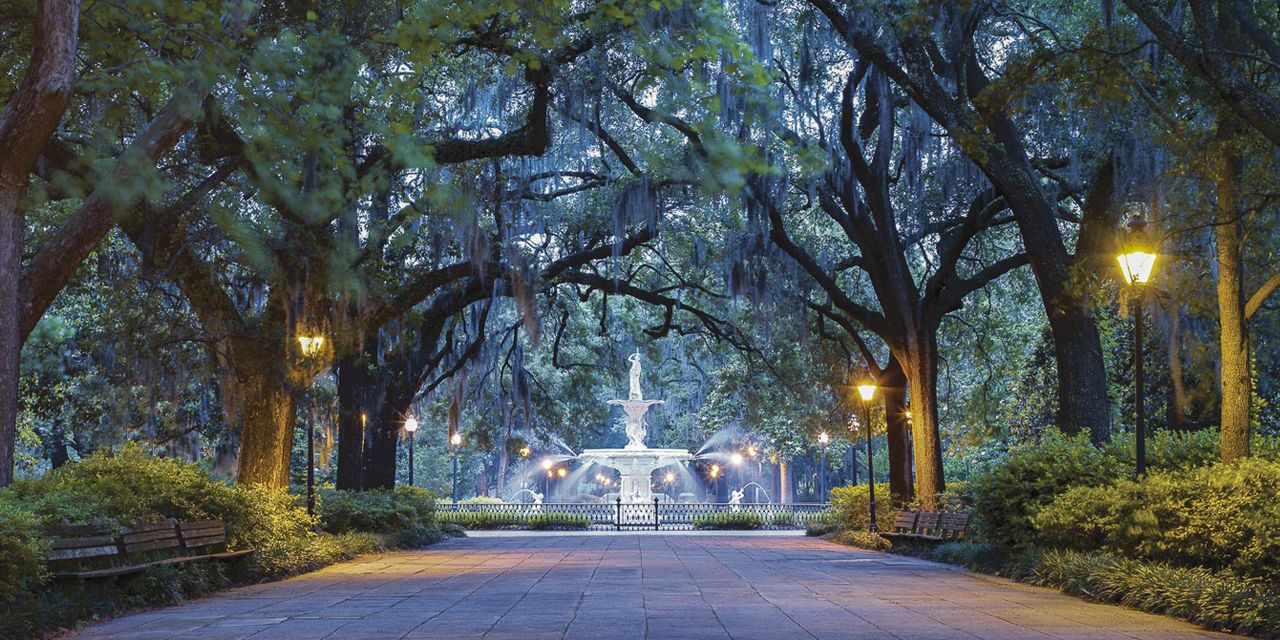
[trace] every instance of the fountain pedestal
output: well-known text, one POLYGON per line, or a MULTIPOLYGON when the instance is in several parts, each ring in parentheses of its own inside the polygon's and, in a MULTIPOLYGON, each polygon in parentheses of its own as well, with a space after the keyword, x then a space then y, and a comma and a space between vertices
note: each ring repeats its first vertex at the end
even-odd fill
POLYGON ((652 472, 659 468, 689 461, 695 457, 689 452, 681 449, 667 449, 633 448, 629 447, 620 449, 585 449, 579 456, 579 460, 598 464, 617 470, 621 476, 619 496, 626 503, 641 503, 651 501, 655 494, 651 489, 651 480, 652 472))

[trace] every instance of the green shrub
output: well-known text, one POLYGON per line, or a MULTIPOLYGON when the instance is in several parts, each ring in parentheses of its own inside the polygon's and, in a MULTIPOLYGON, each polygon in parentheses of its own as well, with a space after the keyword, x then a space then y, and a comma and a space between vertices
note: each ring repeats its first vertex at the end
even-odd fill
POLYGON ((791 527, 797 525, 797 519, 794 513, 785 511, 781 511, 772 514, 769 518, 769 525, 774 526, 781 526, 791 527))
POLYGON ((742 530, 757 529, 765 524, 762 516, 754 512, 745 511, 727 511, 698 515, 693 519, 693 527, 701 529, 725 529, 742 530))
POLYGON ((839 520, 836 512, 828 510, 806 518, 805 527, 805 534, 808 536, 822 536, 835 531, 839 529, 839 520))
POLYGON ((1073 486, 1101 486, 1121 477, 1127 470, 1119 460, 1090 444, 1086 436, 1066 437, 1053 430, 1046 430, 1039 443, 1013 452, 1006 461, 977 477, 969 487, 976 514, 975 530, 983 539, 1011 546, 1030 544, 1036 539, 1036 533, 1030 519, 1037 511, 1073 486))
MULTIPOLYGON (((866 530, 869 526, 869 489, 867 485, 853 485, 832 488, 830 492, 830 503, 841 529, 854 530, 866 530)), ((889 498, 888 483, 876 483, 877 505, 877 523, 882 530, 886 530, 892 526, 894 515, 894 505, 889 498)))
POLYGON ((17 600, 28 597, 31 592, 39 588, 45 577, 46 571, 43 558, 47 546, 39 535, 38 523, 34 515, 0 500, 0 559, 0 609, 11 607, 17 600))
POLYGON ((12 598, 20 602, 14 606, 0 606, 0 637, 30 637, 45 629, 127 609, 188 598, 235 582, 256 581, 304 572, 363 553, 422 539, 423 531, 413 526, 394 528, 391 523, 421 522, 433 507, 428 494, 402 490, 368 498, 376 507, 343 509, 340 497, 330 513, 336 534, 315 532, 317 520, 307 515, 298 498, 284 489, 253 485, 231 486, 213 479, 197 465, 150 456, 132 444, 117 452, 103 451, 34 480, 22 480, 0 494, 0 605, 12 598), (226 524, 231 548, 253 548, 255 553, 233 563, 202 563, 158 568, 112 580, 82 581, 40 581, 46 568, 39 527, 54 523, 87 524, 97 520, 117 529, 130 525, 136 518, 172 517, 181 520, 222 519, 226 524), (365 525, 377 530, 360 531, 365 525))
POLYGON ((329 490, 321 491, 317 509, 320 529, 329 533, 372 532, 388 536, 394 545, 402 547, 421 546, 438 541, 441 534, 435 526, 435 497, 429 492, 420 488, 400 486, 392 490, 347 491, 329 490))
POLYGON ((474 530, 512 528, 557 529, 581 529, 591 526, 591 519, 587 516, 559 512, 531 513, 498 512, 486 511, 460 511, 458 512, 439 512, 436 516, 436 521, 474 530))
POLYGON ((590 517, 583 515, 556 513, 544 513, 531 516, 526 523, 530 529, 538 530, 559 529, 584 529, 589 528, 592 522, 590 517))
POLYGON ((875 551, 887 551, 894 546, 889 540, 876 533, 864 530, 843 530, 836 533, 831 539, 837 543, 875 551))
POLYGON ((1039 540, 1043 545, 1085 551, 1101 551, 1117 556, 1142 558, 1181 565, 1230 570, 1240 575, 1280 581, 1280 506, 1275 497, 1280 494, 1280 464, 1252 458, 1230 465, 1220 464, 1190 470, 1154 473, 1139 481, 1121 480, 1102 487, 1081 487, 1067 491, 1033 517, 1039 540))
POLYGON ((1070 592, 1149 611, 1171 615, 1213 628, 1262 637, 1280 637, 1280 593, 1263 581, 1255 578, 1239 578, 1201 568, 1176 567, 1166 564, 1114 558, 1100 554, 1087 554, 1070 551, 1051 551, 1044 554, 1030 581, 1039 584, 1058 587, 1070 592))

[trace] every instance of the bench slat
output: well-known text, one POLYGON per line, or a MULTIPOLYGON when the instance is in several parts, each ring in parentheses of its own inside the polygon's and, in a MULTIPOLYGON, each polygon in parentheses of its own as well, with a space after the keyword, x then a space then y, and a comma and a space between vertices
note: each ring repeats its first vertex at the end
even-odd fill
POLYGON ((65 549, 51 550, 47 556, 50 561, 58 561, 79 560, 84 559, 119 555, 119 548, 113 544, 100 546, 65 549))
POLYGON ((95 547, 114 544, 115 540, 111 535, 104 535, 103 536, 81 537, 71 538, 65 537, 53 539, 49 548, 56 550, 95 547))
POLYGON ((189 548, 201 547, 227 543, 225 535, 218 535, 216 536, 208 536, 196 538, 188 538, 184 540, 184 545, 189 548))
POLYGON ((148 551, 172 548, 176 548, 180 546, 180 541, 176 538, 171 538, 124 545, 126 554, 133 554, 148 551))

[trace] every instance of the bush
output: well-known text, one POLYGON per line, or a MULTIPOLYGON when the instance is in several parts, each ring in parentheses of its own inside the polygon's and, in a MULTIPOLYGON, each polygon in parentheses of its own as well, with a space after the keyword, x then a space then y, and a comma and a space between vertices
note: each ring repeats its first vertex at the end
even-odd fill
POLYGON ((441 535, 435 524, 435 497, 429 492, 419 488, 402 486, 391 490, 373 490, 360 492, 331 490, 321 491, 318 506, 319 526, 321 530, 334 534, 354 532, 376 532, 388 536, 395 546, 406 547, 422 546, 438 541, 441 535))
POLYGON ((436 517, 439 522, 474 530, 512 528, 553 529, 583 529, 591 526, 591 519, 587 516, 558 512, 528 513, 482 511, 462 511, 458 512, 439 512, 436 517))
POLYGON ((822 536, 835 531, 839 529, 839 520, 837 514, 833 511, 824 511, 824 512, 808 518, 805 524, 805 532, 807 536, 822 536))
POLYGON ((1030 581, 1039 584, 1058 587, 1066 591, 1154 612, 1172 615, 1213 628, 1256 636, 1280 637, 1280 593, 1261 580, 1228 576, 1205 569, 1176 567, 1167 564, 1115 558, 1099 554, 1086 554, 1070 551, 1051 551, 1044 554, 1030 581))
POLYGON ((864 530, 843 530, 835 534, 831 539, 837 543, 875 551, 887 551, 893 546, 891 542, 877 533, 864 530))
POLYGON ((336 499, 329 523, 338 534, 314 532, 317 523, 285 489, 253 485, 230 486, 211 478, 199 465, 149 456, 135 445, 127 445, 118 452, 103 451, 34 480, 19 481, 0 495, 0 606, 10 598, 20 601, 20 605, 0 607, 0 637, 30 637, 42 630, 125 609, 188 598, 235 582, 256 581, 299 573, 412 539, 420 539, 421 531, 412 527, 389 528, 397 520, 421 522, 423 510, 431 511, 430 497, 413 491, 385 492, 388 496, 368 498, 377 507, 342 509, 342 498, 336 499), (89 524, 97 520, 119 531, 140 518, 170 517, 180 520, 222 519, 226 524, 231 548, 255 548, 255 553, 233 563, 205 563, 157 568, 109 581, 41 581, 46 566, 40 527, 56 523, 89 524))
POLYGON ((724 511, 720 512, 699 515, 694 518, 693 527, 701 529, 723 529, 744 530, 757 529, 765 524, 762 515, 749 511, 724 511))
POLYGON ((1037 536, 1030 519, 1037 511, 1073 486, 1101 486, 1121 477, 1127 470, 1119 460, 1090 444, 1086 436, 1068 437, 1047 429, 1039 443, 1016 451, 1002 464, 981 475, 972 482, 970 489, 976 513, 975 531, 985 540, 1013 546, 1031 544, 1037 536))
MULTIPOLYGON (((850 530, 866 530, 869 526, 869 489, 867 485, 852 485, 832 488, 830 492, 830 503, 838 521, 839 528, 850 530)), ((889 530, 892 526, 894 515, 894 506, 891 501, 887 483, 876 483, 877 505, 877 524, 883 530, 889 530)))
POLYGON ((783 527, 794 527, 797 523, 796 515, 793 512, 781 511, 772 514, 769 519, 769 525, 783 527))
POLYGON ((1191 470, 1154 473, 1140 481, 1120 480, 1102 487, 1079 487, 1066 492, 1032 518, 1040 541, 1045 545, 1083 551, 1102 551, 1112 555, 1141 558, 1188 566, 1200 566, 1280 582, 1280 506, 1274 498, 1280 494, 1280 463, 1248 459, 1232 465, 1219 464, 1191 470))
POLYGON ((589 527, 592 521, 588 516, 562 513, 545 513, 534 515, 528 519, 527 526, 531 529, 537 530, 558 529, 585 529, 589 527))
POLYGON ((31 592, 39 588, 45 577, 46 571, 43 559, 46 545, 38 534, 38 524, 34 515, 5 502, 0 502, 0 558, 4 558, 0 565, 0 609, 7 609, 17 601, 28 597, 31 592))

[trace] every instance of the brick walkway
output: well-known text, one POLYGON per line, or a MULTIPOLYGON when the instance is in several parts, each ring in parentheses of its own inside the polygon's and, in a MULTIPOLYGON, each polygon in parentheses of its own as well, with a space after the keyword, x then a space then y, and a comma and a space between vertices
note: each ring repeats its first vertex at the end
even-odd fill
POLYGON ((824 638, 1069 638, 1090 639, 1224 637, 1169 618, 1084 601, 1052 591, 981 576, 924 561, 850 549, 819 540, 792 537, 672 536, 564 536, 548 537, 490 537, 452 540, 425 550, 367 557, 283 582, 246 587, 177 606, 121 617, 69 636, 78 640, 105 638, 317 639, 468 638, 535 640, 545 638, 763 639, 824 638))

